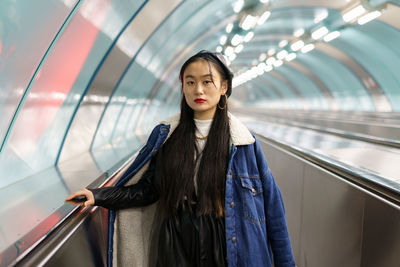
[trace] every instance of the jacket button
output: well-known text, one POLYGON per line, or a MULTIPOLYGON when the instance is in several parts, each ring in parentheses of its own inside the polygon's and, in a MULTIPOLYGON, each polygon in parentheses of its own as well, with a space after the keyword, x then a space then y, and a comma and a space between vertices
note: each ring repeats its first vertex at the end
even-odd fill
POLYGON ((257 194, 256 193, 256 191, 253 187, 251 190, 253 195, 257 194))
POLYGON ((231 176, 232 174, 232 170, 231 169, 229 173, 230 173, 231 176))
POLYGON ((231 207, 234 207, 235 205, 234 201, 233 203, 232 201, 230 204, 231 207))
POLYGON ((232 242, 236 242, 237 241, 236 237, 232 237, 232 242))

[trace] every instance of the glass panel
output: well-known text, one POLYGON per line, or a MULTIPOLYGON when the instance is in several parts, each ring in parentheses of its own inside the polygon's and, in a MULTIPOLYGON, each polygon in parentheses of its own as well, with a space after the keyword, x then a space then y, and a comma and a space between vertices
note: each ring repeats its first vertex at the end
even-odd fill
MULTIPOLYGON (((0 155, 0 196, 9 194, 20 195, 24 193, 23 201, 17 201, 13 207, 9 206, 9 199, 1 198, 1 202, 5 208, 0 211, 1 224, 1 231, 7 232, 7 236, 0 235, 0 251, 14 242, 35 226, 41 221, 63 205, 64 198, 68 195, 70 190, 67 185, 77 178, 83 181, 90 179, 91 181, 99 175, 99 170, 87 163, 92 161, 80 161, 86 164, 76 177, 77 165, 70 165, 68 169, 70 176, 60 175, 59 170, 53 166, 60 146, 74 110, 81 96, 84 92, 97 67, 115 39, 143 2, 120 0, 116 1, 106 0, 99 1, 86 1, 81 4, 58 39, 43 65, 26 98, 4 150, 0 155), (29 201, 29 218, 35 219, 27 219, 25 200, 29 201), (17 211, 26 215, 16 215, 17 211), (13 220, 7 220, 12 215, 13 220)), ((53 23, 52 10, 43 17, 43 10, 36 10, 35 14, 41 14, 41 18, 46 25, 53 23), (48 17, 52 20, 47 21, 48 17)), ((37 43, 26 42, 26 34, 22 33, 16 43, 27 43, 31 46, 37 43)), ((49 31, 46 27, 36 26, 41 32, 36 35, 41 36, 49 31)), ((26 7, 21 5, 15 14, 24 14, 26 7)), ((24 78, 24 74, 17 73, 19 78, 24 78)), ((90 153, 80 158, 91 157, 90 153)))
POLYGON ((339 62, 327 55, 318 51, 314 50, 306 54, 298 54, 296 60, 311 70, 326 86, 332 93, 333 96, 336 100, 341 110, 360 110, 371 111, 375 109, 370 96, 358 78, 352 72, 339 62))
POLYGON ((286 65, 283 65, 276 70, 281 73, 299 89, 301 93, 304 98, 308 103, 310 109, 329 109, 329 104, 321 93, 320 89, 315 85, 309 77, 290 67, 286 65))
POLYGON ((0 157, 0 171, 3 177, 8 177, 7 181, 1 180, 2 185, 15 181, 54 164, 61 142, 73 111, 100 61, 119 32, 129 19, 133 13, 126 10, 136 10, 140 3, 135 3, 121 7, 120 1, 111 2, 104 0, 93 5, 90 1, 82 4, 76 14, 71 20, 46 61, 38 77, 32 87, 16 122, 5 151, 0 157), (1 166, 11 166, 26 166, 23 168, 6 169, 1 166), (40 122, 31 118, 40 118, 40 122))
POLYGON ((379 6, 388 2, 400 6, 400 0, 369 0, 369 4, 373 7, 375 7, 379 6))
POLYGON ((253 99, 255 105, 258 105, 259 101, 263 100, 264 99, 269 99, 274 98, 276 97, 271 97, 271 95, 270 91, 266 91, 268 90, 262 83, 262 82, 257 79, 254 79, 250 87, 249 85, 248 87, 250 90, 250 92, 254 91, 255 97, 254 101, 253 99))
MULTIPOLYGON (((64 101, 72 99, 76 104, 77 96, 71 95, 67 100, 66 98, 82 67, 96 39, 99 29, 83 16, 87 10, 87 5, 81 5, 58 40, 51 53, 48 57, 26 98, 12 131, 4 152, 0 156, 0 177, 8 177, 7 181, 3 178, 0 182, 2 187, 32 174, 53 164, 71 112, 71 103, 64 108, 62 106, 64 101), (25 166, 22 168, 5 168, 5 166, 25 166), (41 118, 38 121, 32 118, 41 118), (55 119, 57 114, 59 118, 55 119)), ((98 14, 97 18, 101 18, 102 14, 98 14)))
MULTIPOLYGON (((265 82, 261 81, 260 78, 258 79, 254 79, 249 82, 252 84, 254 84, 258 86, 258 88, 255 88, 247 83, 243 84, 247 89, 248 90, 254 89, 257 90, 264 90, 268 98, 262 97, 256 101, 259 103, 257 104, 259 107, 268 108, 282 108, 287 106, 288 105, 286 100, 277 95, 277 93, 270 87, 265 84, 265 82)), ((236 99, 236 101, 243 99, 242 97, 238 97, 236 91, 238 91, 242 90, 242 86, 240 86, 236 88, 233 88, 232 97, 236 99)), ((250 105, 253 103, 249 103, 250 105)))
POLYGON ((398 89, 400 85, 400 76, 398 75, 400 67, 400 52, 398 44, 400 43, 400 32, 396 29, 381 22, 377 21, 373 21, 357 28, 347 28, 342 31, 341 37, 332 41, 333 45, 350 55, 366 69, 379 85, 387 97, 392 106, 393 111, 400 111, 400 92, 398 89))
POLYGON ((274 76, 270 74, 267 73, 263 75, 267 81, 268 80, 275 88, 277 88, 285 100, 284 107, 289 108, 302 108, 302 104, 294 93, 292 89, 287 86, 283 81, 274 76))
POLYGON ((0 141, 2 143, 12 118, 23 95, 31 79, 44 55, 77 1, 69 1, 68 5, 59 0, 16 1, 10 0, 2 0, 0 3, 0 112, 1 116, 0 123, 0 141))

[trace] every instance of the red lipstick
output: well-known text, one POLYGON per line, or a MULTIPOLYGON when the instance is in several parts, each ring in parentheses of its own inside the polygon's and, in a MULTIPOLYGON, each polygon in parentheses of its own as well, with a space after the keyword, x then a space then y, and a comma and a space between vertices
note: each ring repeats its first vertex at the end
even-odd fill
POLYGON ((206 100, 199 98, 194 100, 196 103, 204 103, 206 100))

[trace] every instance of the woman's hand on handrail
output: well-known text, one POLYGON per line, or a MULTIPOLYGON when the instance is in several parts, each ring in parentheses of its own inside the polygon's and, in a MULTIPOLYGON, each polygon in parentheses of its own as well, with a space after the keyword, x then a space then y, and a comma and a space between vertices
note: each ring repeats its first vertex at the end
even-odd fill
POLYGON ((82 189, 80 190, 75 192, 68 196, 65 200, 65 202, 69 203, 75 206, 81 205, 85 207, 93 206, 95 201, 93 193, 90 190, 86 189, 82 189), (85 199, 86 197, 86 201, 85 199))

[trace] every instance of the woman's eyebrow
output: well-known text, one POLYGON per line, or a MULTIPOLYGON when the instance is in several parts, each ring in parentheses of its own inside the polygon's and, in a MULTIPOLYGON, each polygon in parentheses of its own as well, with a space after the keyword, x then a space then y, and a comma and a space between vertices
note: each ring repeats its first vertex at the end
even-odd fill
MULTIPOLYGON (((206 75, 202 75, 201 77, 214 77, 210 74, 204 74, 206 75)), ((192 75, 186 75, 185 78, 194 78, 194 76, 192 75)))

